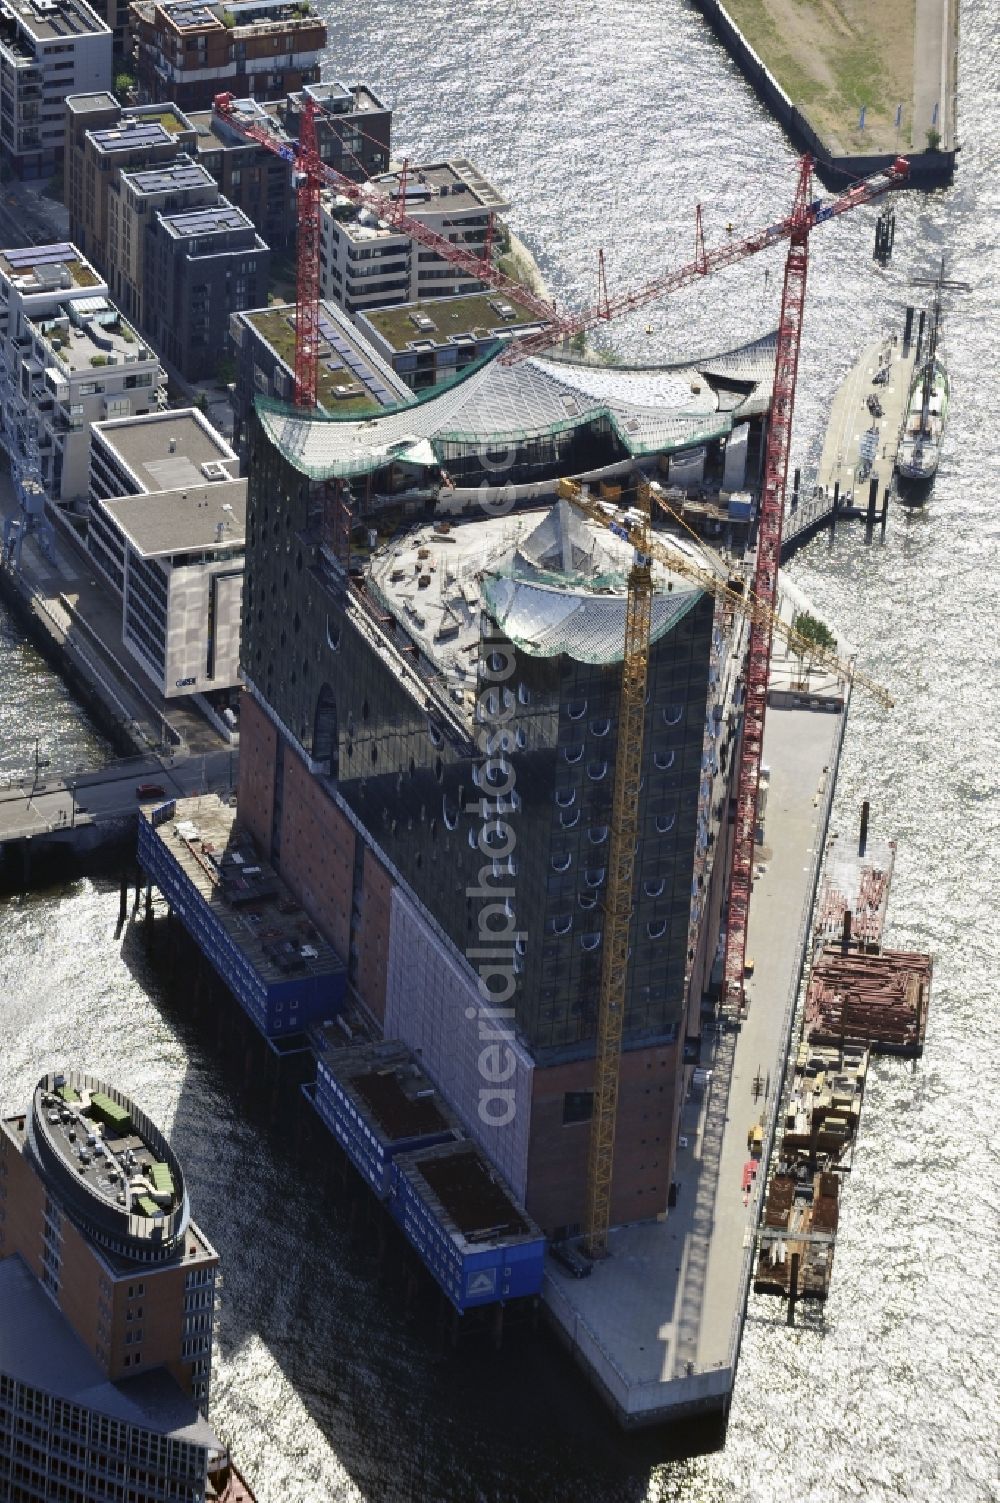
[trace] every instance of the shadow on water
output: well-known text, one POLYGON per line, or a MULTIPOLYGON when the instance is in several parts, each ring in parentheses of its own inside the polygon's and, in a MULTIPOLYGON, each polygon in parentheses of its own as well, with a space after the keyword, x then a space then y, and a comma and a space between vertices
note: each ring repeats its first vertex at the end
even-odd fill
MULTIPOLYGON (((493 1503, 502 1499, 636 1503, 647 1497, 652 1467, 719 1448, 725 1436, 720 1420, 631 1434, 621 1432, 551 1332, 527 1318, 508 1326, 498 1352, 486 1326, 452 1345, 452 1309, 376 1200, 348 1165, 300 1092, 294 1059, 279 1070, 255 1030, 182 932, 160 914, 147 926, 141 904, 122 936, 121 957, 180 1041, 188 1063, 169 1136, 186 1172, 195 1216, 220 1253, 225 1283, 216 1357, 217 1389, 239 1378, 243 1392, 227 1392, 225 1409, 253 1429, 259 1459, 248 1470, 269 1470, 270 1413, 300 1403, 338 1464, 366 1498, 493 1503)), ((245 1445, 237 1434, 226 1434, 244 1460, 245 1445)))

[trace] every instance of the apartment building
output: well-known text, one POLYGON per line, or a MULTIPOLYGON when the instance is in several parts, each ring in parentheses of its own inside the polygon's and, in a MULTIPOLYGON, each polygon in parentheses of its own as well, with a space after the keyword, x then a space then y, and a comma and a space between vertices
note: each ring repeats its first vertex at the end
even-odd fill
POLYGON ((144 258, 144 326, 154 344, 187 381, 213 375, 226 351, 229 314, 266 303, 270 251, 245 213, 218 196, 215 204, 179 213, 157 213, 146 231, 144 258))
POLYGON ((462 372, 511 339, 540 331, 545 326, 534 314, 503 294, 482 292, 374 309, 356 315, 357 326, 372 346, 412 390, 421 392, 462 372))
POLYGON ((145 102, 171 100, 184 110, 208 109, 218 92, 275 100, 319 80, 322 55, 327 43, 327 28, 312 0, 233 0, 230 4, 208 3, 204 0, 137 0, 129 7, 134 61, 141 99, 145 102))
MULTIPOLYGON (((409 234, 366 208, 358 211, 346 200, 325 192, 321 205, 321 294, 337 302, 351 315, 384 306, 482 291, 483 283, 414 241, 409 234)), ((380 190, 413 217, 454 243, 467 245, 472 253, 480 256, 487 238, 490 216, 506 212, 510 205, 465 159, 411 168, 405 182, 399 173, 379 178, 380 190)))
POLYGON ((87 546, 93 560, 122 601, 122 642, 165 698, 227 691, 238 683, 240 624, 245 535, 246 481, 238 479, 236 453, 197 410, 189 409, 94 425, 87 546))
POLYGON ((145 327, 148 322, 147 251, 159 214, 174 214, 213 209, 220 203, 218 189, 210 174, 185 153, 180 153, 172 161, 145 168, 122 170, 108 198, 107 262, 113 292, 123 309, 145 327))
POLYGON ((173 163, 181 152, 192 148, 196 133, 181 113, 168 106, 124 110, 112 94, 103 91, 72 96, 65 101, 66 128, 63 169, 65 202, 70 216, 70 232, 75 243, 108 275, 109 196, 118 189, 120 172, 173 163))
MULTIPOLYGON (((335 170, 354 180, 363 180, 385 169, 390 159, 391 113, 367 85, 326 82, 309 85, 280 101, 240 100, 240 112, 289 142, 298 137, 302 107, 307 99, 317 106, 316 131, 319 156, 335 170)), ((192 112, 190 119, 198 134, 194 149, 200 162, 211 172, 221 191, 248 215, 271 247, 281 247, 294 243, 296 219, 295 188, 288 162, 244 137, 213 110, 192 112)))
POLYGON ((73 245, 59 244, 0 251, 0 427, 8 453, 23 464, 30 451, 48 502, 82 512, 89 489, 90 425, 103 419, 145 414, 166 404, 166 376, 155 353, 109 298, 107 285, 73 245))
POLYGON ((3 4, 0 11, 0 149, 17 174, 24 179, 44 178, 59 170, 62 162, 65 130, 64 102, 68 94, 110 88, 112 77, 112 30, 84 0, 18 0, 17 4, 3 4))
MULTIPOLYGON (((118 190, 121 173, 171 164, 186 153, 211 175, 220 192, 249 218, 270 247, 283 247, 294 243, 296 218, 295 189, 288 161, 246 139, 212 109, 184 113, 173 103, 123 107, 112 94, 103 91, 67 98, 64 161, 65 198, 74 242, 108 274, 117 300, 125 308, 128 295, 116 279, 116 268, 109 257, 109 204, 118 190)), ((381 172, 389 162, 392 113, 366 84, 328 82, 311 85, 284 99, 265 103, 252 99, 241 100, 241 108, 281 138, 296 137, 304 100, 309 99, 320 109, 316 124, 319 154, 334 169, 356 180, 381 172)), ((139 317, 135 308, 126 308, 129 316, 139 317)))

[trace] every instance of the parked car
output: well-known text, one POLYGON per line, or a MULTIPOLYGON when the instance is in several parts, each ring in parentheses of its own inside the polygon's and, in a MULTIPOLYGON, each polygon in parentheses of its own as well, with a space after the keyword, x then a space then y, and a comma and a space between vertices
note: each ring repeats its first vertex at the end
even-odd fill
POLYGON ((168 796, 166 789, 161 785, 154 783, 142 783, 136 787, 136 797, 141 801, 146 801, 160 799, 166 799, 168 796))

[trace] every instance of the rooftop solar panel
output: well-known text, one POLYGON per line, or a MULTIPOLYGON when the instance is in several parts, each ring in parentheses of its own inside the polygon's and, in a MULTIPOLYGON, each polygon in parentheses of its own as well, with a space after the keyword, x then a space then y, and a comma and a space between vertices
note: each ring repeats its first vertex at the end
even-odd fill
POLYGON ((78 259, 78 252, 70 243, 57 243, 43 246, 22 248, 4 251, 6 258, 12 267, 53 264, 63 261, 70 257, 74 260, 78 259))

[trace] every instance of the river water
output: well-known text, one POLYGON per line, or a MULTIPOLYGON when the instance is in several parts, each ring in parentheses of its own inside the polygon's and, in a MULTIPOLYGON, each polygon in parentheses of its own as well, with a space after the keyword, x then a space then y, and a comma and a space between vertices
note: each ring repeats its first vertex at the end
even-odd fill
MULTIPOLYGON (((897 696, 891 717, 855 696, 833 823, 853 823, 861 798, 871 798, 877 831, 899 840, 888 940, 936 953, 935 989, 924 1061, 873 1066, 855 1168, 845 1192, 831 1300, 789 1332, 777 1303, 752 1298, 726 1446, 688 1461, 672 1459, 659 1442, 621 1445, 565 1359, 543 1337, 518 1336, 494 1362, 473 1351, 444 1355, 423 1323, 383 1290, 363 1240, 347 1234, 344 1212, 314 1185, 309 1157, 255 1129, 236 1095, 238 1066, 179 1022, 135 939, 113 940, 118 894, 95 881, 7 901, 0 910, 0 1103, 20 1107, 42 1070, 66 1058, 113 1077, 174 1134, 198 1218, 223 1255, 226 1277, 212 1414, 267 1503, 363 1499, 580 1503, 890 1500, 972 1503, 998 1498, 997 1298, 1000 1167, 997 1111, 1000 785, 994 732, 998 669, 994 574, 998 549, 995 331, 1000 280, 997 103, 1000 61, 994 6, 967 0, 962 12, 961 173, 952 191, 898 200, 895 264, 885 273, 872 265, 872 211, 849 214, 815 235, 795 433, 796 461, 815 455, 830 397, 857 350, 882 323, 897 327, 910 276, 929 272, 947 248, 949 274, 973 285, 949 302, 945 339, 954 395, 946 453, 926 512, 892 515, 887 544, 866 549, 857 532, 813 544, 791 571, 823 611, 851 632, 865 667, 897 696)), ((449 9, 431 0, 344 0, 331 16, 331 72, 369 80, 396 104, 395 141, 416 160, 467 154, 513 202, 512 225, 534 251, 556 296, 577 303, 594 295, 597 247, 607 247, 612 285, 627 286, 690 256, 695 202, 703 202, 710 241, 731 221, 752 227, 779 215, 792 200, 795 156, 696 16, 679 0, 604 4, 477 0, 449 9)), ((717 348, 774 324, 782 263, 757 258, 615 331, 616 349, 636 360, 717 348)), ((36 734, 53 761, 73 765, 101 757, 101 741, 9 624, 1 622, 0 772, 30 765, 36 734)))

